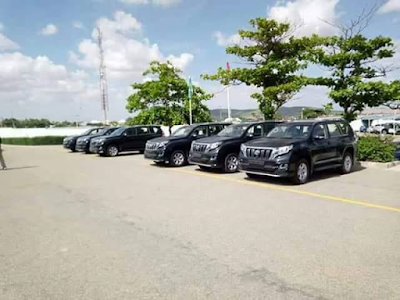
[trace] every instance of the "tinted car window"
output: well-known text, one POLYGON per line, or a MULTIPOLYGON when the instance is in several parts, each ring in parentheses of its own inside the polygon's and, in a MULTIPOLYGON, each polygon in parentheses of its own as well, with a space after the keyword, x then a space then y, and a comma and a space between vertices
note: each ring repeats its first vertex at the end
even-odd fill
POLYGON ((126 130, 125 133, 127 136, 132 136, 136 135, 136 131, 135 128, 130 128, 126 130))
POLYGON ((304 125, 289 124, 285 125, 281 125, 276 127, 272 130, 271 130, 267 136, 269 138, 282 138, 295 139, 299 139, 304 138, 309 136, 311 125, 304 125))
POLYGON ((342 134, 343 135, 349 135, 351 132, 350 126, 348 124, 341 122, 336 124, 339 126, 337 127, 339 127, 342 134))
POLYGON ((160 133, 161 132, 161 128, 157 127, 151 127, 150 130, 151 133, 160 133))
POLYGON ((320 124, 316 125, 313 131, 313 137, 317 137, 325 139, 327 138, 327 134, 325 126, 323 124, 320 124))
POLYGON ((210 125, 209 128, 209 135, 212 136, 218 134, 223 128, 223 126, 221 125, 210 125))
POLYGON ((149 132, 149 128, 147 127, 138 127, 137 130, 137 135, 147 135, 149 132))
POLYGON ((341 132, 337 123, 328 123, 327 125, 329 133, 332 138, 341 136, 341 132))
POLYGON ((193 131, 192 136, 201 137, 206 137, 207 135, 207 126, 200 126, 198 127, 193 131))
POLYGON ((276 124, 272 123, 268 123, 264 124, 264 135, 266 135, 272 130, 276 127, 276 124))
POLYGON ((260 125, 256 125, 252 126, 252 127, 248 129, 247 134, 249 136, 257 137, 261 137, 263 133, 263 129, 262 127, 264 126, 260 125))

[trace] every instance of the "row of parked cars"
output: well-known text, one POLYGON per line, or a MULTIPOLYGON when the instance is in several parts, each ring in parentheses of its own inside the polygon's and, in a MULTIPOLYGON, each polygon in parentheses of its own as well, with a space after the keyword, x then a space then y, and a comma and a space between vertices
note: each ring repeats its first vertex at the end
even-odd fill
POLYGON ((234 124, 222 123, 211 123, 197 124, 181 127, 170 136, 164 136, 160 126, 150 125, 114 128, 92 128, 80 136, 69 137, 64 140, 64 147, 74 151, 79 151, 113 157, 124 151, 139 151, 144 154, 145 158, 153 161, 159 165, 168 165, 174 167, 181 167, 188 164, 194 164, 205 170, 214 169, 219 169, 227 173, 233 173, 239 171, 245 172, 250 178, 262 176, 283 177, 291 178, 296 184, 306 183, 314 172, 334 168, 345 174, 351 172, 356 161, 357 143, 357 138, 350 126, 347 122, 341 119, 325 119, 290 122, 268 121, 234 124))

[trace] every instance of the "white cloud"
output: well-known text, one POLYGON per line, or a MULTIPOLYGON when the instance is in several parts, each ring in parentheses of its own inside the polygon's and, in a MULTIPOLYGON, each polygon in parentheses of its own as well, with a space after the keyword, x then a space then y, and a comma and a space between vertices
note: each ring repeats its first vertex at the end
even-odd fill
POLYGON ((158 6, 165 7, 169 7, 177 4, 181 2, 181 0, 119 0, 119 2, 130 5, 144 5, 152 3, 153 5, 158 6))
POLYGON ((75 71, 69 71, 64 65, 58 65, 53 62, 46 56, 39 56, 35 58, 17 52, 0 54, 0 97, 3 106, 2 113, 3 118, 10 115, 10 111, 17 113, 16 117, 41 117, 45 116, 51 119, 73 119, 75 116, 75 108, 78 100, 94 108, 98 107, 99 92, 97 81, 93 85, 88 80, 88 73, 79 70, 75 71))
POLYGON ((276 20, 280 22, 288 22, 294 25, 301 25, 295 34, 299 36, 307 36, 315 33, 321 35, 331 35, 336 33, 337 29, 328 23, 335 23, 337 18, 335 10, 340 0, 296 0, 294 1, 277 1, 275 6, 269 9, 268 17, 276 20))
POLYGON ((16 50, 20 49, 20 46, 15 42, 11 40, 10 39, 0 32, 0 51, 5 51, 16 50))
POLYGON ((84 29, 84 26, 82 22, 78 21, 74 21, 72 24, 73 27, 77 29, 84 29))
POLYGON ((142 4, 148 4, 149 2, 149 0, 120 0, 120 2, 127 4, 135 4, 133 5, 142 4))
POLYGON ((152 0, 152 3, 155 5, 159 6, 168 7, 179 3, 182 0, 152 0))
POLYGON ((54 35, 58 33, 58 27, 53 24, 49 24, 47 25, 43 28, 40 30, 40 34, 46 36, 54 35))
MULTIPOLYGON (((147 69, 150 62, 154 60, 164 61, 169 60, 177 67, 184 70, 189 63, 193 60, 193 55, 188 53, 183 53, 179 55, 169 55, 165 56, 160 50, 157 44, 151 44, 149 40, 141 37, 141 30, 142 26, 140 22, 130 14, 120 11, 115 13, 114 19, 102 18, 97 21, 96 25, 100 27, 103 33, 103 44, 104 52, 108 73, 111 79, 122 79, 130 83, 136 80, 141 82, 143 71, 147 69)), ((99 63, 99 52, 97 44, 97 33, 95 29, 92 34, 92 39, 83 40, 79 45, 78 52, 70 52, 70 61, 83 68, 97 70, 99 63)))
POLYGON ((398 0, 388 0, 384 5, 383 4, 379 10, 379 13, 387 13, 396 11, 400 11, 400 1, 398 0))
POLYGON ((217 44, 220 46, 224 47, 232 45, 239 44, 242 40, 239 34, 234 34, 229 36, 225 36, 222 32, 218 31, 216 31, 215 33, 214 31, 213 37, 217 40, 217 44))

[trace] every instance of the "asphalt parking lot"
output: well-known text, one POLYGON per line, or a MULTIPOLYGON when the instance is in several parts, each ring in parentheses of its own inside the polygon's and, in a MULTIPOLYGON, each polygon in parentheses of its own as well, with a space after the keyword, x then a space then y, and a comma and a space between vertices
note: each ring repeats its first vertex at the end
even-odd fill
POLYGON ((60 147, 5 147, 4 155, 11 170, 0 173, 0 300, 30 299, 94 299, 277 299, 400 299, 400 197, 399 172, 373 169, 362 169, 345 176, 339 176, 333 171, 316 176, 310 183, 302 186, 293 186, 285 180, 271 179, 256 181, 248 180, 244 174, 227 175, 200 171, 195 165, 177 169, 157 167, 138 154, 107 158, 68 152, 60 147))

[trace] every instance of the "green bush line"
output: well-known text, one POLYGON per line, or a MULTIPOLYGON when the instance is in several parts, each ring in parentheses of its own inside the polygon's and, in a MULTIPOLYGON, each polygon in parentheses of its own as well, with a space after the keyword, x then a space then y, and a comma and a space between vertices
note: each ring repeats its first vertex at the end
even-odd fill
POLYGON ((61 145, 63 142, 64 136, 45 136, 41 137, 32 137, 12 138, 2 138, 2 142, 3 144, 16 145, 61 145))
POLYGON ((381 163, 391 162, 395 160, 395 153, 397 146, 393 144, 391 139, 383 139, 382 141, 380 137, 372 136, 367 136, 365 137, 361 137, 358 142, 358 160, 362 161, 383 162, 381 163))

